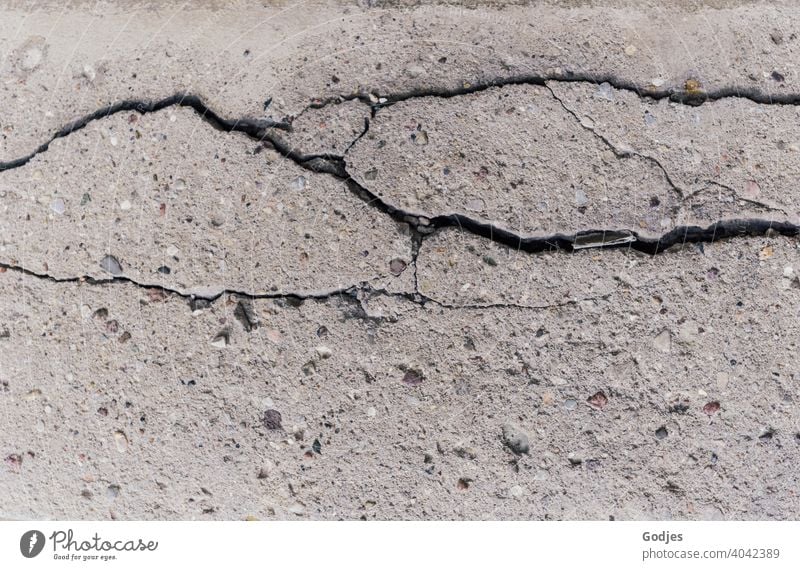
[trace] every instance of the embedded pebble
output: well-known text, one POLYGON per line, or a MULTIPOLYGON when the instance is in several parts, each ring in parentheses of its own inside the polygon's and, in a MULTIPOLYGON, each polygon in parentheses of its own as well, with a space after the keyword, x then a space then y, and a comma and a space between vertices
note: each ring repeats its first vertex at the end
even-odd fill
POLYGON ((306 185, 306 178, 303 176, 299 176, 293 180, 292 179, 291 185, 292 190, 303 190, 306 185))
POLYGON ((42 39, 37 37, 32 40, 29 40, 28 45, 23 49, 19 64, 20 68, 25 71, 32 71, 38 67, 44 58, 46 45, 42 39))
POLYGON ((270 430, 275 430, 282 429, 282 416, 280 412, 274 409, 269 409, 264 412, 264 415, 262 421, 264 427, 270 430))
POLYGON ((53 212, 59 215, 63 215, 65 211, 65 204, 62 198, 55 198, 51 203, 50 207, 53 212))
POLYGON ((86 79, 91 82, 96 79, 96 71, 92 65, 86 64, 83 68, 81 75, 86 79))
POLYGON ((745 187, 743 192, 743 196, 748 199, 752 200, 757 198, 760 194, 760 187, 755 181, 749 180, 745 182, 745 187))
POLYGON ((614 97, 613 90, 610 84, 605 82, 600 85, 595 94, 599 98, 604 99, 609 101, 613 101, 614 97))
POLYGON ((390 261, 389 267, 390 271, 394 276, 398 276, 404 272, 407 267, 407 263, 403 260, 399 258, 395 258, 390 261))
POLYGON ((305 511, 305 506, 298 502, 294 502, 288 509, 289 512, 298 516, 304 515, 305 511))
POLYGON ((587 402, 594 407, 598 409, 602 409, 606 406, 608 402, 608 398, 603 391, 599 391, 587 399, 587 402))
POLYGON ((466 209, 475 212, 479 212, 483 211, 485 207, 485 201, 479 198, 475 198, 469 200, 466 204, 466 209))
POLYGON ((124 272, 120 263, 115 257, 110 255, 106 255, 100 262, 100 267, 105 271, 113 275, 120 275, 124 272))
POLYGON ((516 426, 512 424, 505 424, 502 428, 502 434, 505 445, 513 452, 518 455, 529 453, 529 439, 526 433, 516 426))
POLYGON ((114 439, 116 447, 118 452, 123 453, 127 452, 128 446, 128 441, 127 437, 124 432, 120 431, 116 431, 114 434, 114 439))
POLYGON ((415 370, 409 370, 405 372, 402 381, 406 384, 412 386, 418 386, 422 384, 423 380, 423 375, 415 370))
POLYGON ((316 351, 319 356, 324 359, 330 358, 332 355, 332 351, 329 347, 321 345, 316 347, 316 351))
POLYGON ((226 329, 218 333, 211 339, 210 344, 217 348, 222 348, 226 347, 229 343, 229 333, 226 329))

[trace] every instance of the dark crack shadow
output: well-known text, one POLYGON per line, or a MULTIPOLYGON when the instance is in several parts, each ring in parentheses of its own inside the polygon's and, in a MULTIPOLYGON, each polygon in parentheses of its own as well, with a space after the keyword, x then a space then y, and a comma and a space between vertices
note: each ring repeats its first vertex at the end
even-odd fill
MULTIPOLYGON (((159 111, 171 106, 191 107, 205 122, 222 131, 240 133, 257 141, 309 171, 332 176, 343 182, 348 190, 366 204, 400 223, 409 225, 413 234, 412 250, 415 290, 408 298, 423 303, 436 302, 420 293, 416 273, 419 252, 423 239, 441 229, 454 228, 529 254, 559 251, 573 253, 584 249, 601 248, 625 249, 652 255, 661 254, 675 247, 695 243, 709 243, 721 239, 772 234, 793 237, 800 235, 800 226, 789 222, 763 219, 730 219, 717 221, 708 226, 678 226, 658 237, 643 236, 632 229, 619 228, 591 229, 545 236, 526 236, 494 224, 458 213, 451 213, 432 216, 405 210, 386 201, 352 177, 348 171, 345 156, 329 154, 306 154, 291 145, 278 133, 291 130, 291 123, 259 119, 227 119, 214 112, 196 95, 176 94, 158 101, 128 100, 104 107, 63 127, 30 155, 0 164, 0 171, 21 167, 38 154, 46 152, 51 142, 81 129, 93 121, 124 111, 133 111, 143 114, 159 111)), ((610 76, 568 74, 557 76, 525 76, 500 79, 450 90, 419 89, 383 97, 362 93, 314 103, 307 108, 321 108, 334 102, 359 99, 371 106, 373 117, 383 108, 401 101, 422 97, 450 98, 506 85, 537 85, 547 88, 568 112, 580 122, 576 114, 566 107, 547 85, 547 81, 607 83, 618 89, 631 91, 640 96, 694 105, 729 97, 742 97, 760 104, 800 104, 800 95, 784 96, 780 98, 762 96, 756 92, 728 88, 706 93, 645 90, 631 83, 618 80, 610 76)), ((161 286, 139 283, 122 275, 103 280, 90 277, 58 278, 13 265, 0 263, 0 267, 21 272, 29 276, 61 283, 70 282, 103 285, 110 283, 130 283, 139 287, 159 289, 167 293, 189 298, 199 297, 161 286)), ((355 284, 334 291, 312 294, 279 293, 258 295, 231 289, 203 299, 212 302, 227 293, 255 298, 293 298, 300 300, 346 294, 363 289, 364 284, 355 284)), ((619 157, 634 155, 656 162, 676 192, 684 193, 672 183, 664 167, 651 157, 621 151, 592 129, 619 157)), ((367 118, 362 132, 348 145, 347 151, 368 133, 371 123, 367 118)))

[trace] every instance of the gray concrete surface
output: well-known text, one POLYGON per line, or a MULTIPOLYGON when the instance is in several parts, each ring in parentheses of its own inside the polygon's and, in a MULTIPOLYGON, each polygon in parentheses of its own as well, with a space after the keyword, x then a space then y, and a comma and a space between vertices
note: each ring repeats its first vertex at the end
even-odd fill
POLYGON ((637 2, 549 3, 340 2, 284 4, 8 3, 0 16, 0 388, 0 519, 795 519, 797 511, 800 275, 797 181, 800 162, 797 8, 788 2, 637 2))

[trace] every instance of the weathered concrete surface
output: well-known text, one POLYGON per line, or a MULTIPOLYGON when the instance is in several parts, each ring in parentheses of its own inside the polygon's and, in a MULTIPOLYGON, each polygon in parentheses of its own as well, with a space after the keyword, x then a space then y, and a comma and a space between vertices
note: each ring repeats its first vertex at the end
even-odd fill
MULTIPOLYGON (((587 263, 597 263, 585 254, 565 256, 563 275, 551 274, 553 307, 538 309, 509 307, 452 309, 381 296, 363 306, 346 295, 298 304, 266 299, 252 305, 260 325, 248 333, 235 315, 238 300, 226 297, 195 313, 183 298, 160 296, 129 284, 94 286, 51 283, 9 271, 0 276, 5 323, 3 399, 5 452, 22 460, 4 464, 5 516, 104 518, 257 518, 306 516, 314 518, 722 518, 785 518, 797 510, 797 386, 800 291, 783 273, 786 266, 798 262, 796 241, 754 239, 685 250, 656 260, 621 251, 606 254, 619 284, 604 298, 564 304, 587 263), (516 423, 530 437, 530 452, 517 457, 503 445, 502 425, 516 423), (280 412, 281 426, 263 423, 268 409, 280 412), (223 330, 228 343, 214 344, 223 330)), ((469 271, 467 279, 476 281, 522 275, 501 258, 494 272, 469 271)), ((462 282, 459 277, 426 264, 424 283, 462 282)), ((529 303, 542 301, 536 285, 529 290, 529 303)), ((423 290, 450 302, 447 292, 423 290)), ((469 302, 497 302, 476 296, 469 302)))
POLYGON ((391 203, 432 216, 455 212, 491 220, 525 235, 549 235, 565 229, 576 231, 583 228, 640 228, 655 236, 671 228, 680 210, 680 195, 657 165, 642 157, 618 158, 611 147, 587 130, 561 104, 545 86, 510 86, 452 98, 429 97, 398 103, 377 114, 368 133, 357 142, 348 156, 349 170, 359 182, 373 188, 391 203))
POLYGON ((341 181, 303 168, 240 133, 222 133, 210 127, 188 108, 167 109, 150 114, 121 113, 99 120, 68 137, 58 139, 24 166, 5 172, 0 180, 2 203, 0 261, 61 279, 73 276, 112 277, 112 273, 100 263, 109 254, 121 264, 121 274, 141 284, 158 285, 186 293, 217 294, 226 288, 254 294, 325 291, 368 281, 381 287, 399 279, 389 272, 392 259, 410 262, 410 231, 353 196, 341 181), (379 241, 363 230, 365 225, 382 235, 379 241))
POLYGON ((800 270, 797 192, 800 90, 795 29, 800 10, 788 3, 722 2, 702 8, 690 3, 471 4, 469 8, 389 2, 262 6, 206 4, 168 10, 144 2, 112 7, 11 4, 0 17, 0 163, 0 518, 239 519, 253 518, 384 519, 792 519, 797 514, 800 270))

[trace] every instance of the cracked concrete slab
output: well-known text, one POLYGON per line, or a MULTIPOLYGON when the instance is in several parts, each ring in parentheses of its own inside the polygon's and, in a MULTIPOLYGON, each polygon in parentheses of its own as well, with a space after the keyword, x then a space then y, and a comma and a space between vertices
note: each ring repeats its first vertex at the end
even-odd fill
POLYGON ((289 147, 309 155, 322 155, 343 156, 366 129, 371 115, 371 108, 357 99, 324 106, 320 108, 309 107, 300 115, 291 120, 291 130, 273 129, 271 134, 285 143, 289 147))
POLYGON ((509 86, 451 98, 422 98, 399 103, 377 113, 366 133, 346 156, 350 172, 361 184, 375 189, 386 200, 406 210, 418 211, 428 217, 457 213, 489 221, 524 235, 541 235, 599 228, 639 228, 652 237, 672 228, 679 210, 681 197, 657 166, 640 157, 620 158, 609 146, 582 127, 545 86, 509 86))
POLYGON ((795 509, 797 326, 785 315, 798 313, 800 291, 784 273, 785 266, 797 263, 797 241, 765 238, 722 243, 661 258, 657 276, 645 262, 631 268, 631 253, 614 252, 604 267, 628 274, 617 293, 607 298, 536 310, 511 307, 452 309, 390 297, 383 317, 366 318, 357 300, 345 295, 290 304, 279 299, 253 301, 252 310, 260 325, 248 332, 236 315, 241 300, 233 295, 193 312, 186 300, 174 295, 152 297, 139 287, 53 283, 6 271, 0 278, 5 326, 2 400, 8 425, 31 426, 4 443, 13 459, 2 472, 5 516, 101 518, 481 518, 748 518, 783 518, 795 509), (530 451, 518 457, 503 445, 500 428, 509 420, 529 435, 530 451), (757 343, 764 338, 781 338, 771 351, 762 351, 757 343), (41 492, 43 487, 60 489, 57 502, 41 492))
POLYGON ((790 2, 751 2, 725 1, 703 7, 691 2, 677 4, 681 18, 658 2, 609 1, 596 5, 585 3, 516 5, 476 2, 469 10, 442 4, 408 6, 403 2, 310 3, 305 11, 281 4, 241 3, 231 10, 212 2, 191 5, 157 6, 142 1, 111 8, 81 3, 69 9, 55 2, 21 3, 5 8, 0 37, 3 100, 13 101, 3 117, 0 160, 6 161, 33 150, 62 125, 105 104, 129 98, 160 99, 177 91, 204 92, 210 106, 223 115, 258 117, 267 114, 278 118, 299 115, 310 103, 360 95, 396 96, 421 90, 461 89, 514 77, 591 77, 599 82, 610 77, 655 93, 684 92, 687 79, 699 78, 710 92, 732 90, 764 98, 785 97, 798 99, 800 79, 789 64, 799 41, 793 32, 799 19, 790 2), (265 113, 264 102, 272 96, 272 105, 265 113))
POLYGON ((0 262, 59 279, 86 277, 101 279, 120 275, 139 283, 207 297, 228 289, 258 295, 274 293, 326 291, 365 282, 381 287, 409 288, 409 273, 393 275, 391 261, 411 262, 410 230, 368 207, 335 178, 309 171, 243 135, 213 130, 190 109, 178 107, 143 115, 131 111, 96 121, 67 137, 58 139, 24 166, 5 172, 0 180, 2 199, 0 262), (384 237, 377 241, 361 230, 365 222, 384 237), (103 266, 108 256, 116 262, 114 267, 103 266))
POLYGON ((791 3, 721 1, 706 6, 618 1, 502 4, 475 0, 468 7, 395 1, 310 4, 303 11, 284 4, 220 6, 212 3, 170 8, 140 2, 99 11, 91 5, 12 4, 0 21, 0 274, 0 518, 131 519, 793 519, 798 509, 796 470, 800 277, 795 120, 800 99, 793 29, 800 13, 791 3))
POLYGON ((761 104, 735 96, 694 107, 673 103, 666 100, 654 101, 606 85, 568 84, 550 81, 549 86, 570 109, 591 125, 592 130, 611 142, 614 146, 651 157, 658 161, 687 198, 691 208, 689 218, 701 218, 706 209, 696 203, 708 196, 709 203, 719 203, 710 215, 720 217, 738 215, 747 210, 766 212, 778 218, 798 220, 798 210, 792 192, 797 174, 797 163, 793 154, 800 151, 799 133, 796 126, 800 109, 793 105, 761 104))

